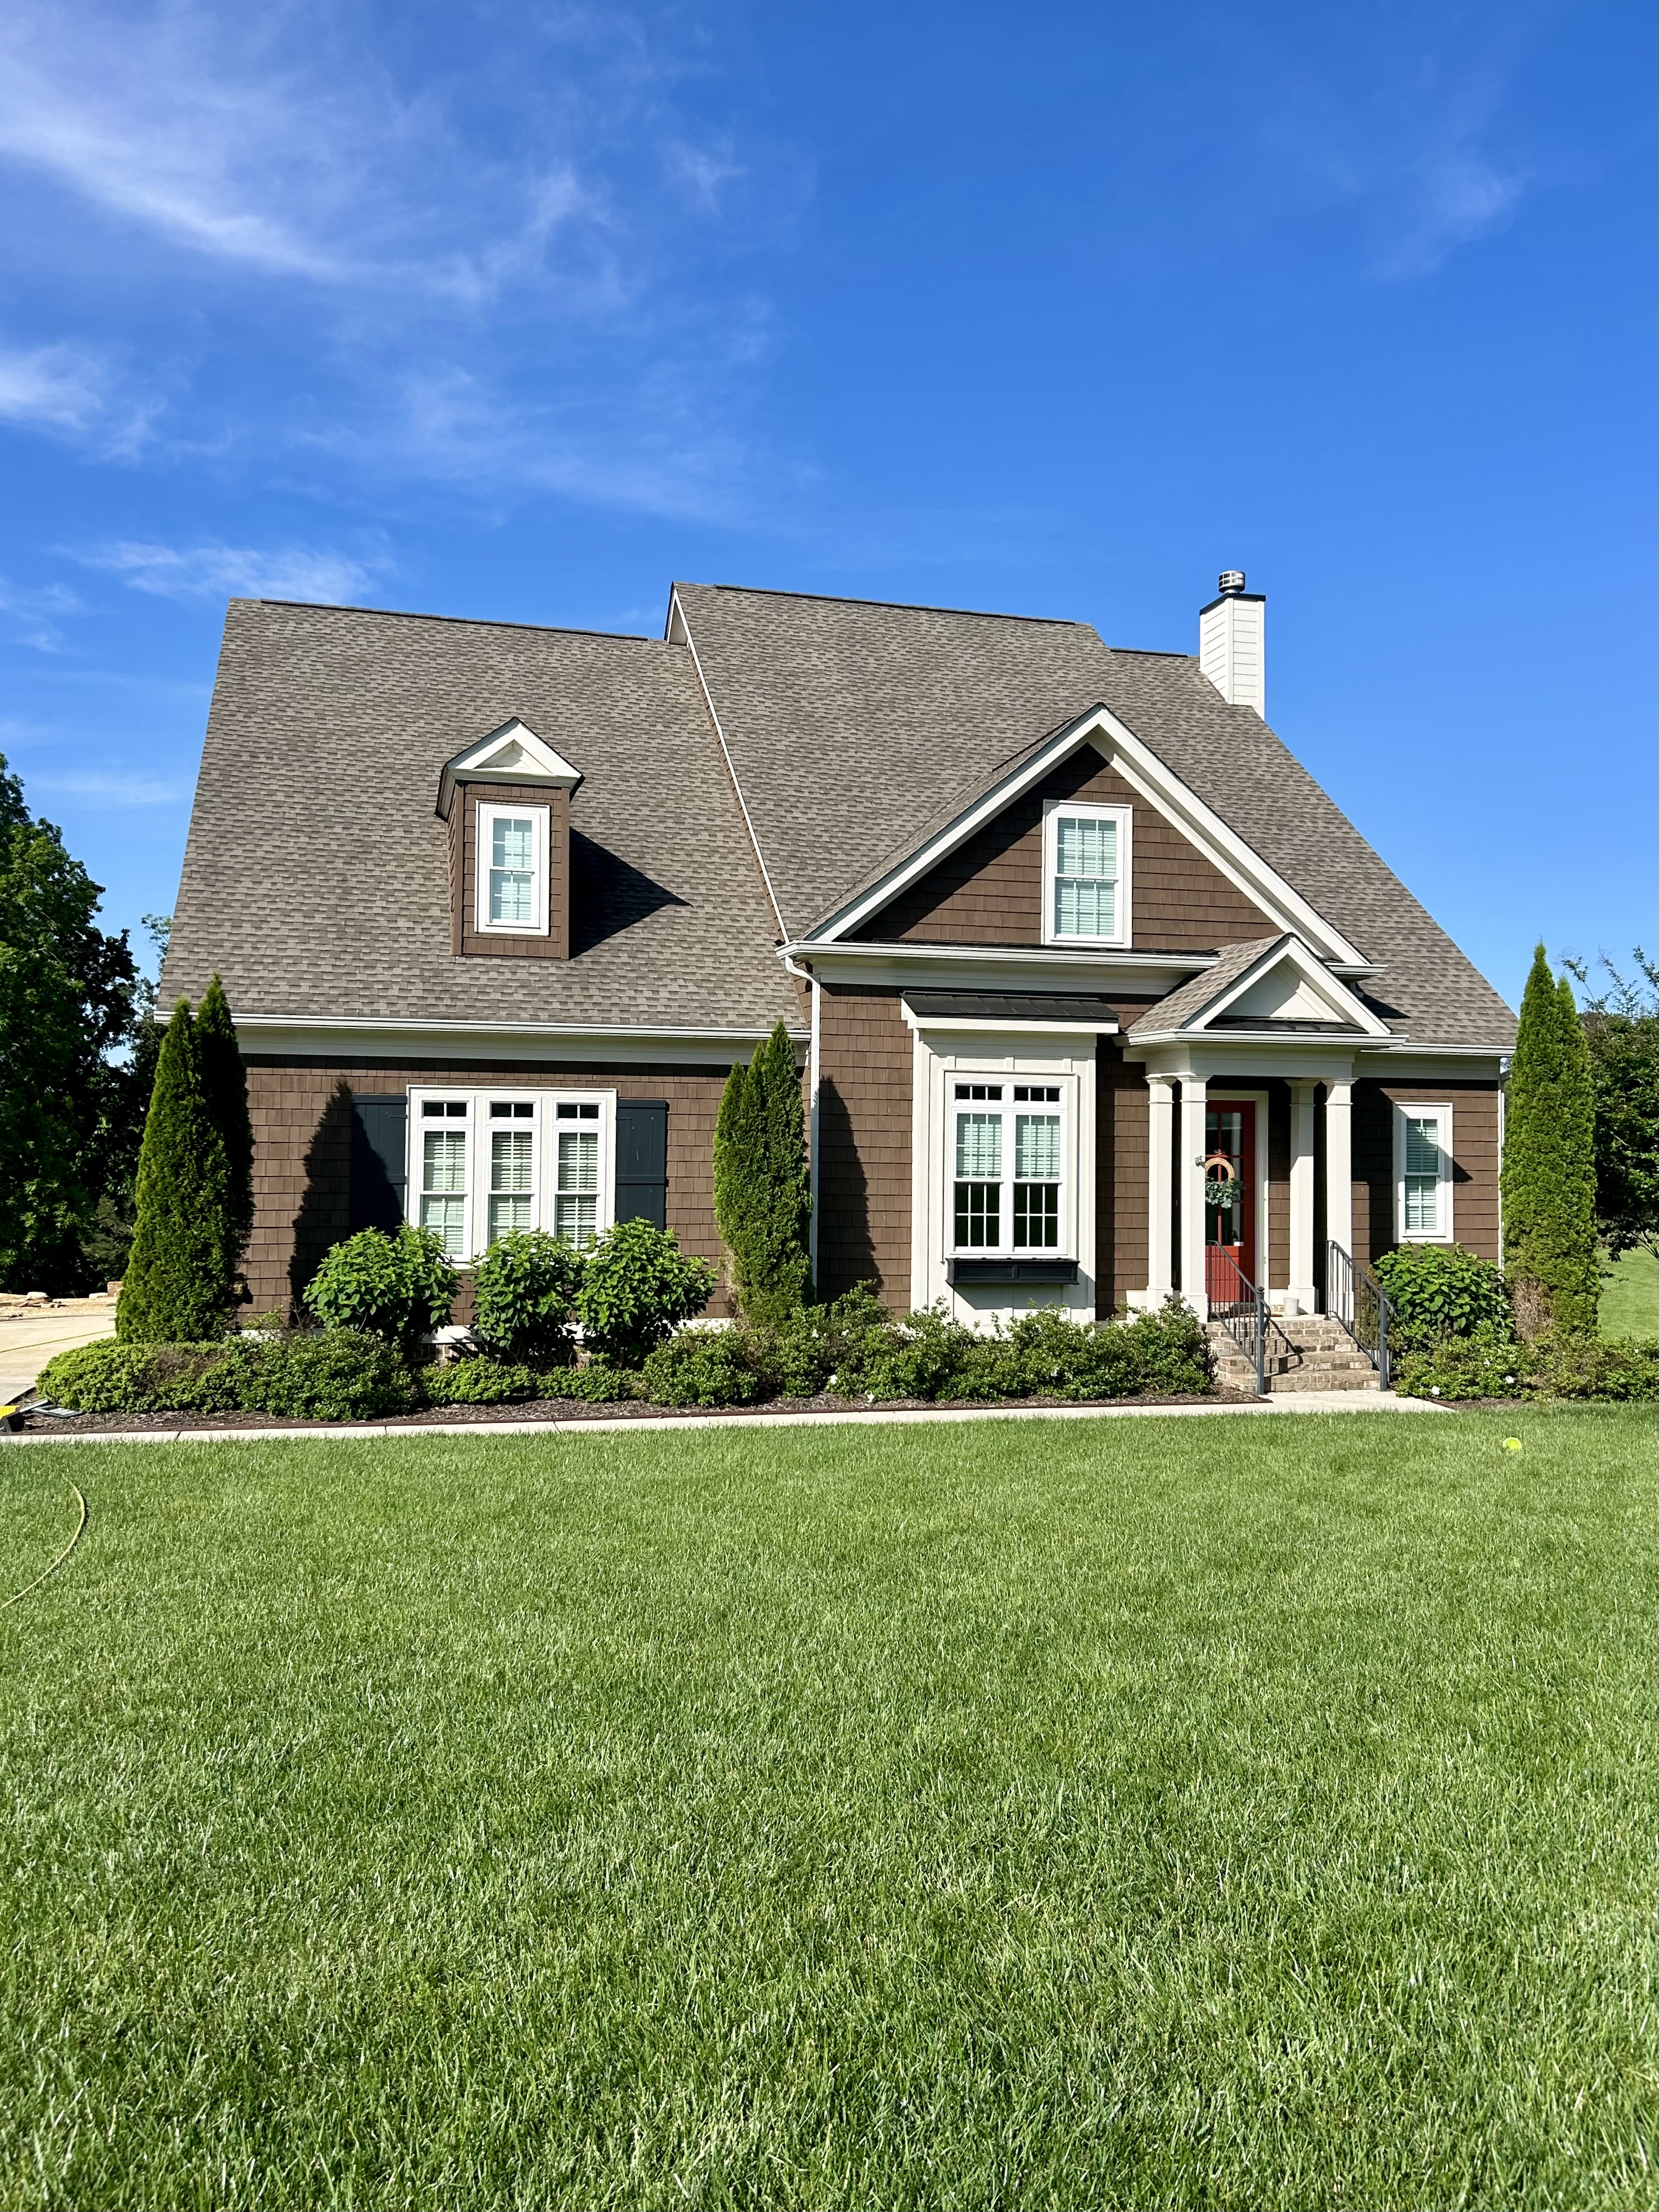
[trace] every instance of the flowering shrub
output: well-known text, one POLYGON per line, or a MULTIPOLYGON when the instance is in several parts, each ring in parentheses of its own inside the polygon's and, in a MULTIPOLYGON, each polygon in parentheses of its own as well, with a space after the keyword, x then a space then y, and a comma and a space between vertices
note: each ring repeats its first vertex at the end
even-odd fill
POLYGON ((367 1229, 332 1247, 302 1294, 304 1303, 327 1328, 349 1329, 375 1335, 413 1356, 425 1334, 447 1324, 459 1279, 436 1234, 405 1223, 394 1235, 367 1229))
POLYGON ((511 1232, 493 1243, 477 1264, 472 1337, 483 1351, 497 1358, 544 1368, 568 1364, 575 1354, 571 1316, 583 1279, 583 1258, 573 1246, 543 1231, 511 1232))

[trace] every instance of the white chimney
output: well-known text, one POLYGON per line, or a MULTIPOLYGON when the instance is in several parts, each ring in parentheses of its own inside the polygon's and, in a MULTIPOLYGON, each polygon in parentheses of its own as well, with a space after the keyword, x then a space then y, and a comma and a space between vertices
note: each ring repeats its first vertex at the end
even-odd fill
POLYGON ((1265 678, 1264 660, 1265 595, 1247 593, 1243 571, 1226 571, 1218 579, 1218 597, 1200 611, 1200 667, 1230 705, 1249 707, 1265 718, 1265 678))

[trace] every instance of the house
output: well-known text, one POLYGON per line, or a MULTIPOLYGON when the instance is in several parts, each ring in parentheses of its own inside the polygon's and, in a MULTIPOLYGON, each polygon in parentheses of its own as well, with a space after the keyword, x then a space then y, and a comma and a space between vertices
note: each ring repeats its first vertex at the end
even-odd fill
POLYGON ((1497 1256, 1503 1074, 1515 1027, 1509 1009, 1274 735, 1263 718, 1265 602, 1231 572, 1200 616, 1197 655, 1108 648, 1088 624, 720 586, 675 586, 662 640, 285 603, 231 603, 162 988, 193 999, 222 971, 248 1061, 258 1211, 246 1273, 256 1308, 288 1301, 331 1244, 360 1226, 423 1220, 465 1261, 504 1230, 535 1224, 586 1243, 616 1218, 643 1215, 675 1229, 687 1250, 719 1259, 711 1195, 711 1133, 726 1073, 781 1019, 797 1039, 811 1107, 816 1281, 827 1297, 867 1278, 896 1310, 935 1302, 984 1320, 1044 1302, 1089 1316, 1261 1283, 1281 1315, 1316 1313, 1335 1250, 1364 1264, 1402 1240, 1451 1242, 1497 1256))

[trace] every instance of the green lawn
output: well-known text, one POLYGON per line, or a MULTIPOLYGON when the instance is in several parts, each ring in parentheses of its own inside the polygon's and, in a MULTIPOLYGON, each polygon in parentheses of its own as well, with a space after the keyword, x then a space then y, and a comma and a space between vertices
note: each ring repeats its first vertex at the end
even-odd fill
POLYGON ((68 1565, 0 1620, 0 1820, 9 1933, 0 1999, 0 2203, 35 2206, 826 2207, 1600 2207, 1651 2203, 1654 1565, 1651 1414, 1593 1407, 1479 1417, 1368 1415, 672 1433, 581 1438, 23 1449, 0 1455, 0 1589, 27 1582, 73 1527, 72 1478, 91 1498, 91 1526, 68 1565))
POLYGON ((1599 1303, 1599 1332, 1606 1338, 1651 1340, 1659 1335, 1659 1256, 1646 1249, 1625 1252, 1612 1266, 1611 1275, 1604 1279, 1599 1303))

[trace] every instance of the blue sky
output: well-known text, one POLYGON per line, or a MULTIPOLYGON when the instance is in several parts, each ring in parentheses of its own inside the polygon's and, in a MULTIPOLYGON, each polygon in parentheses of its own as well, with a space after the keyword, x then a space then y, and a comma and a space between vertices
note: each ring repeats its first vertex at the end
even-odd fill
POLYGON ((1273 725, 1513 1002, 1534 939, 1582 954, 1654 940, 1651 21, 1647 5, 984 5, 428 6, 112 7, 14 0, 0 28, 0 747, 103 884, 112 927, 171 906, 226 595, 309 598, 657 634, 671 576, 1089 618, 1111 643, 1190 650, 1218 569, 1240 565, 1268 596, 1268 708, 1273 725))

